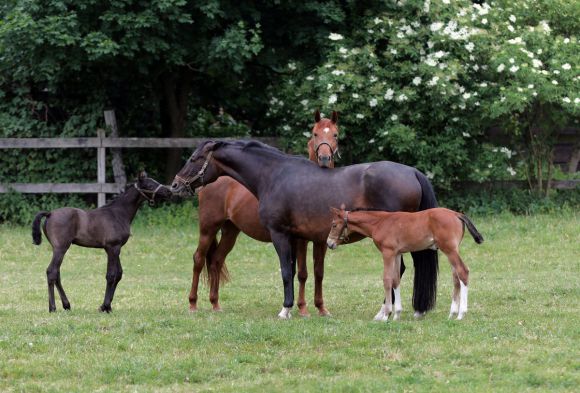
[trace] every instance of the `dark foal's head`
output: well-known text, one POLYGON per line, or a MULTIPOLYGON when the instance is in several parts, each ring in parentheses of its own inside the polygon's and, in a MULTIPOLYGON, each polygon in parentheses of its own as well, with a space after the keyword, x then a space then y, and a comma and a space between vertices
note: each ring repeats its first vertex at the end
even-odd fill
POLYGON ((214 150, 222 144, 222 142, 217 141, 206 141, 197 147, 194 152, 179 172, 175 176, 171 188, 172 193, 180 195, 194 195, 196 189, 215 180, 219 176, 215 163, 212 163, 211 157, 214 150))
POLYGON ((315 123, 312 132, 312 137, 309 143, 309 151, 310 159, 316 161, 320 167, 332 168, 334 167, 335 155, 338 154, 338 129, 337 125, 338 117, 338 113, 333 111, 330 119, 322 119, 319 111, 315 111, 315 123))
POLYGON ((330 208, 332 215, 332 221, 331 230, 328 236, 327 241, 327 246, 331 249, 335 249, 346 240, 348 240, 348 214, 349 212, 345 210, 345 205, 343 204, 340 209, 332 207, 330 208))
POLYGON ((134 184, 134 188, 140 193, 143 199, 147 201, 150 205, 154 205, 157 202, 171 198, 173 194, 168 187, 161 184, 154 179, 149 177, 145 171, 141 171, 138 176, 137 180, 134 184))

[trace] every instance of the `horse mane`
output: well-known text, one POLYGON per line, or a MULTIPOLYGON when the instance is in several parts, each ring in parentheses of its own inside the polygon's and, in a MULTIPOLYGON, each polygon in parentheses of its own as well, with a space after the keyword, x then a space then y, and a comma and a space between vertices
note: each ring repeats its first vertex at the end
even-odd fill
POLYGON ((123 191, 123 192, 118 193, 113 195, 111 199, 104 205, 101 207, 109 207, 119 200, 118 199, 126 193, 130 188, 134 188, 135 184, 133 183, 128 183, 123 191))
POLYGON ((283 152, 277 148, 259 141, 253 140, 235 140, 237 141, 226 142, 225 146, 226 145, 239 147, 244 151, 257 150, 265 152, 273 155, 279 157, 287 158, 289 157, 310 162, 308 159, 303 156, 299 155, 290 155, 283 152))

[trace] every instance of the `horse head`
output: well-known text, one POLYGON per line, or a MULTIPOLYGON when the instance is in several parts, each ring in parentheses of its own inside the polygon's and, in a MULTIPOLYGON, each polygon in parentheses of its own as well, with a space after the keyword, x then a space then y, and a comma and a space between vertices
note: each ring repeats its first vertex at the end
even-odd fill
POLYGON ((213 151, 223 144, 223 142, 215 141, 207 141, 198 146, 186 163, 175 176, 171 188, 171 193, 183 195, 194 195, 196 189, 217 179, 218 175, 217 167, 212 161, 213 151))
POLYGON ((149 177, 145 171, 141 171, 138 176, 138 178, 134 185, 135 188, 148 203, 152 205, 161 200, 166 200, 170 198, 172 194, 168 187, 161 184, 154 179, 149 177))
POLYGON ((322 119, 318 109, 315 113, 315 123, 312 132, 312 137, 308 144, 309 156, 311 160, 317 162, 320 167, 333 168, 335 161, 335 157, 338 153, 338 129, 337 125, 338 117, 338 113, 333 111, 330 119, 322 119))
POLYGON ((340 209, 332 207, 330 209, 333 217, 331 229, 327 239, 327 246, 331 249, 335 249, 341 244, 345 241, 348 241, 348 214, 349 212, 345 210, 345 206, 346 205, 342 204, 340 209))

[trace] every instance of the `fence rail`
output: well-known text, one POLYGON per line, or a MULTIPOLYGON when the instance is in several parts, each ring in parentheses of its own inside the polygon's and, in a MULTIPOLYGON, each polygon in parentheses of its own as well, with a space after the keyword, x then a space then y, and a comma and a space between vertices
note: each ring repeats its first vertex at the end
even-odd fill
MULTIPOLYGON (((0 183, 0 193, 7 193, 13 191, 24 193, 77 193, 98 194, 98 206, 105 205, 105 194, 119 193, 126 184, 112 183, 106 183, 106 149, 141 148, 193 148, 208 138, 138 138, 116 137, 105 137, 105 130, 98 129, 96 137, 66 138, 0 138, 0 149, 56 149, 79 148, 97 148, 97 183, 0 183)), ((274 146, 279 142, 278 138, 270 137, 252 138, 274 146)), ((217 140, 236 140, 236 138, 213 138, 217 140)))

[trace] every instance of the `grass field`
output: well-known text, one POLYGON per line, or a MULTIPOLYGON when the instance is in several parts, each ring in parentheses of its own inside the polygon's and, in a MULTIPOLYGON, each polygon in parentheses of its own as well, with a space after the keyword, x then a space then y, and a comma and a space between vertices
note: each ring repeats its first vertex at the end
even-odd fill
MULTIPOLYGON (((66 313, 57 300, 58 313, 48 314, 45 270, 50 258, 50 247, 45 238, 40 248, 32 245, 29 227, 0 226, 0 391, 104 392, 291 391, 311 392, 408 391, 506 392, 523 391, 578 391, 580 377, 580 215, 525 216, 481 216, 472 218, 487 241, 479 247, 467 236, 461 253, 471 270, 470 309, 465 321, 447 321, 451 290, 450 269, 445 257, 441 257, 437 307, 424 320, 414 321, 411 308, 412 262, 407 258, 409 268, 402 281, 404 313, 400 322, 378 323, 372 321, 382 299, 381 264, 379 254, 369 240, 328 252, 325 281, 325 301, 333 317, 293 318, 287 322, 276 319, 283 297, 279 265, 272 246, 241 237, 228 261, 232 281, 221 290, 222 313, 210 312, 206 286, 200 287, 200 312, 189 314, 187 298, 191 276, 191 255, 196 245, 197 227, 162 211, 144 213, 133 227, 133 236, 121 254, 125 274, 118 287, 111 315, 97 312, 104 296, 106 259, 103 251, 72 247, 62 267, 62 279, 73 309, 66 313)), ((313 316, 312 280, 308 281, 308 299, 313 316)))

